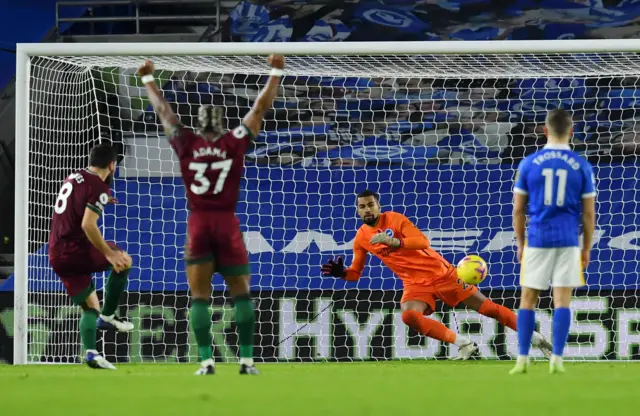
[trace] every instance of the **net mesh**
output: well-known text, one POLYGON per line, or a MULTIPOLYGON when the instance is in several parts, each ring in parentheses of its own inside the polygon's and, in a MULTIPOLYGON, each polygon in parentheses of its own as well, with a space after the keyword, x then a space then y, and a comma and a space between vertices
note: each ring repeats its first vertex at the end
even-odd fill
MULTIPOLYGON (((574 149, 594 162, 599 186, 599 216, 592 262, 587 272, 589 285, 573 302, 574 320, 567 355, 574 359, 639 359, 638 244, 638 176, 635 111, 640 71, 637 54, 625 53, 577 54, 525 54, 332 56, 289 56, 280 94, 264 123, 264 130, 246 157, 247 166, 238 211, 252 265, 252 285, 257 312, 256 356, 260 360, 343 360, 451 357, 457 353, 456 347, 425 339, 406 329, 398 309, 403 286, 377 259, 371 259, 359 284, 320 278, 319 265, 330 256, 349 256, 358 223, 354 213, 355 193, 367 187, 381 192, 383 209, 404 213, 430 238, 432 246, 453 263, 467 254, 478 253, 489 263, 490 275, 479 288, 492 300, 514 309, 517 305, 517 273, 511 223, 511 193, 517 162, 544 144, 542 126, 547 110, 558 108, 573 110, 575 124, 574 149)), ((106 210, 103 221, 104 236, 127 250, 135 260, 121 314, 130 318, 137 328, 130 334, 100 336, 100 348, 113 361, 195 361, 198 352, 188 326, 188 294, 182 259, 188 210, 178 165, 134 72, 146 58, 156 65, 155 79, 185 125, 194 126, 200 104, 223 105, 228 129, 237 126, 251 106, 266 78, 265 56, 70 56, 32 58, 30 80, 29 257, 29 362, 78 362, 81 354, 77 326, 78 311, 71 306, 48 263, 46 245, 53 204, 64 176, 87 166, 89 148, 105 139, 111 141, 120 151, 118 174, 112 190, 120 203, 106 210)), ((441 306, 432 317, 476 340, 484 358, 511 358, 518 352, 515 333, 472 311, 441 306)), ((231 302, 219 276, 213 282, 213 334, 217 359, 235 360, 237 350, 231 302)), ((550 299, 546 296, 541 300, 540 332, 551 337, 550 299)), ((97 290, 101 293, 105 276, 96 276, 97 290)))
MULTIPOLYGON (((639 53, 555 54, 460 54, 386 55, 364 56, 359 55, 313 56, 288 56, 287 72, 291 74, 304 74, 304 76, 324 76, 399 77, 432 77, 451 78, 472 77, 476 78, 499 77, 515 77, 566 76, 570 66, 571 76, 627 76, 636 72, 639 53)), ((141 58, 150 59, 160 68, 172 71, 190 71, 204 73, 238 73, 238 68, 242 68, 243 74, 265 74, 265 58, 261 56, 223 56, 123 56, 117 57, 119 68, 137 68, 141 58)), ((113 56, 88 56, 76 57, 70 56, 54 58, 63 63, 74 63, 80 66, 108 67, 114 65, 113 56)))

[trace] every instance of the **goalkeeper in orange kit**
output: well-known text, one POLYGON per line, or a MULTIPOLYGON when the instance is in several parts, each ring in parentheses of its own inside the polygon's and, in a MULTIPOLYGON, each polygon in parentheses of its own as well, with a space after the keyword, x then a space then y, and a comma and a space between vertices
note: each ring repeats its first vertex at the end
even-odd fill
MULTIPOLYGON (((367 251, 376 256, 402 280, 404 288, 401 304, 403 322, 421 334, 459 347, 458 360, 466 360, 478 351, 478 346, 469 339, 453 331, 440 322, 425 317, 434 312, 437 298, 452 308, 461 303, 483 315, 497 320, 504 325, 516 331, 516 316, 511 310, 488 299, 474 286, 465 284, 458 278, 456 268, 430 247, 429 241, 418 228, 403 215, 395 212, 381 212, 378 195, 374 192, 366 190, 357 195, 357 211, 364 223, 357 232, 354 244, 354 257, 351 267, 345 269, 342 258, 331 260, 322 266, 323 275, 338 277, 348 281, 355 281, 359 279, 364 268, 367 251)), ((539 348, 548 359, 551 354, 551 346, 540 333, 535 332, 532 339, 532 345, 539 348)))

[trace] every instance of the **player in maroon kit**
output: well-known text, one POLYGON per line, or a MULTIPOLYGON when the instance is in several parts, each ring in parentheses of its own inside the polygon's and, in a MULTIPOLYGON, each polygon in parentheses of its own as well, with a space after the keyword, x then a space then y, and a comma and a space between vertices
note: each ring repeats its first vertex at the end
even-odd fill
POLYGON ((55 202, 48 247, 50 264, 63 283, 73 303, 83 308, 79 326, 82 343, 86 353, 86 362, 91 368, 116 369, 96 349, 96 329, 113 329, 121 332, 132 331, 133 324, 123 321, 115 316, 121 294, 125 289, 132 261, 129 255, 114 245, 105 241, 98 227, 98 221, 106 205, 112 201, 109 185, 112 181, 115 170, 117 153, 109 144, 99 144, 91 150, 88 168, 71 174, 65 179, 55 202), (112 268, 105 287, 106 291, 102 311, 99 313, 99 302, 91 274, 104 271, 112 268))
POLYGON ((284 56, 272 55, 267 59, 272 68, 268 81, 241 125, 230 131, 223 131, 222 108, 206 105, 199 108, 197 133, 183 126, 157 87, 153 76, 154 66, 149 60, 139 68, 138 74, 146 88, 151 103, 161 122, 172 147, 178 156, 190 211, 185 252, 186 271, 191 294, 190 324, 195 334, 201 363, 196 375, 215 374, 212 354, 211 313, 209 309, 211 293, 211 280, 214 273, 219 272, 224 278, 234 302, 236 326, 239 344, 240 374, 259 374, 253 362, 253 347, 255 320, 253 303, 250 298, 250 271, 247 252, 235 212, 243 171, 245 151, 250 143, 258 134, 265 114, 271 107, 277 93, 284 66, 284 56))

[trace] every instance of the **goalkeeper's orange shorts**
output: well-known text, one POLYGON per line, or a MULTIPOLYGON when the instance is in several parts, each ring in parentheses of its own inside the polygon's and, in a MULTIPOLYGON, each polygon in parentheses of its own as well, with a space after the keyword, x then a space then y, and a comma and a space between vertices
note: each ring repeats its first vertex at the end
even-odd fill
POLYGON ((457 275, 457 271, 455 267, 451 267, 451 270, 447 274, 435 279, 428 284, 405 284, 401 303, 414 300, 421 301, 427 304, 429 308, 425 313, 429 314, 435 311, 436 303, 436 299, 439 299, 449 306, 454 307, 470 297, 479 290, 476 286, 466 284, 459 279, 457 275))

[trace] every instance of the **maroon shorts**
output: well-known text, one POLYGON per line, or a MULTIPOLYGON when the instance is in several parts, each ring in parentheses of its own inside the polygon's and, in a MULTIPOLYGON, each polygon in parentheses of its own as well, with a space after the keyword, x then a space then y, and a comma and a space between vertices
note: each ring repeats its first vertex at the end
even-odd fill
POLYGON ((187 243, 185 249, 185 263, 192 264, 214 261, 217 271, 225 276, 237 276, 249 274, 249 267, 248 254, 244 243, 239 221, 233 212, 199 211, 192 211, 188 217, 187 243))
MULTIPOLYGON (((92 279, 92 274, 102 272, 111 268, 111 264, 101 252, 89 243, 87 249, 76 249, 68 251, 60 250, 56 250, 57 253, 49 253, 50 264, 64 285, 68 294, 75 304, 82 304, 91 293, 96 289, 92 279)), ((113 249, 119 249, 116 245, 112 243, 108 243, 113 249)))

